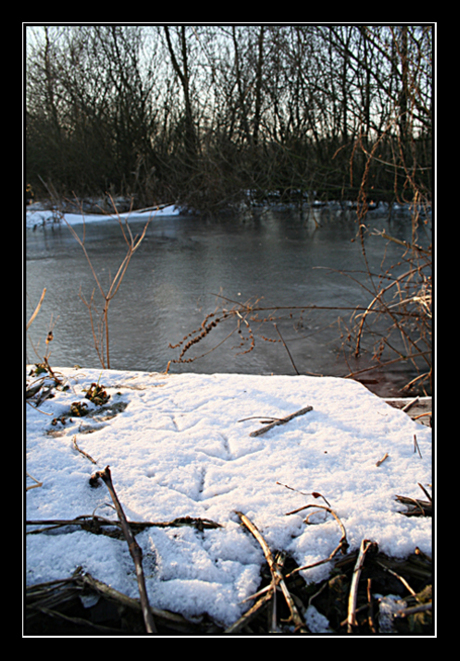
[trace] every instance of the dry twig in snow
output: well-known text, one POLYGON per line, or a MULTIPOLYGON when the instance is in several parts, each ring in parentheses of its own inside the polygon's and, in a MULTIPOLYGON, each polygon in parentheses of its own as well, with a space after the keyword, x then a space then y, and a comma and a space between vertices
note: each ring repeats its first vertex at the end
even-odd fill
POLYGON ((291 617, 297 631, 304 633, 308 633, 308 629, 302 620, 292 597, 287 587, 282 573, 278 564, 275 560, 268 545, 258 529, 242 512, 236 512, 242 522, 253 535, 261 546, 273 577, 273 587, 272 592, 275 592, 276 586, 280 586, 291 613, 291 617))
POLYGON ((109 491, 113 501, 128 545, 129 551, 133 559, 135 565, 143 616, 147 632, 150 633, 156 633, 156 629, 150 608, 147 593, 142 565, 142 549, 137 543, 133 535, 115 491, 113 486, 109 465, 104 470, 96 472, 91 478, 91 484, 95 484, 99 477, 104 481, 109 491))

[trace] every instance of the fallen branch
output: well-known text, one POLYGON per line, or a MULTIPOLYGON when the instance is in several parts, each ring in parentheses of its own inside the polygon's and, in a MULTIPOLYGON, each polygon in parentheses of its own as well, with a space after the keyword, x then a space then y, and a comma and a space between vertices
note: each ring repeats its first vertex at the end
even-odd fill
POLYGON ((130 553, 135 565, 144 622, 148 633, 156 633, 156 629, 151 612, 147 594, 144 575, 142 565, 142 549, 137 543, 134 537, 117 496, 113 485, 109 465, 104 470, 96 472, 90 479, 90 484, 95 484, 98 478, 102 479, 106 485, 112 498, 116 510, 127 542, 130 553))
POLYGON ((275 560, 268 545, 258 529, 243 513, 236 511, 236 513, 242 522, 253 535, 261 546, 273 577, 272 588, 272 597, 279 584, 291 613, 291 618, 295 626, 295 630, 304 633, 310 633, 302 620, 292 597, 287 587, 282 573, 278 564, 275 560))
POLYGON ((348 605, 347 629, 349 633, 353 633, 354 627, 357 626, 356 614, 357 594, 359 580, 364 562, 365 556, 369 549, 376 546, 376 544, 369 540, 362 540, 360 547, 351 582, 348 605))
MULTIPOLYGON (((73 519, 27 520, 25 525, 39 525, 48 527, 32 530, 27 534, 34 534, 61 527, 77 525, 90 532, 106 534, 113 537, 115 533, 109 533, 103 530, 104 526, 116 527, 122 530, 120 521, 107 519, 93 514, 94 515, 81 515, 73 519)), ((170 521, 151 522, 135 521, 129 521, 128 524, 135 535, 149 527, 159 527, 161 528, 187 526, 194 527, 201 532, 205 529, 222 527, 221 525, 211 520, 185 516, 176 518, 170 521)))
POLYGON ((257 430, 254 431, 249 434, 252 438, 253 437, 259 436, 265 433, 271 429, 275 426, 285 424, 292 419, 296 417, 304 414, 314 409, 312 406, 307 406, 283 418, 278 419, 274 419, 273 421, 257 430))

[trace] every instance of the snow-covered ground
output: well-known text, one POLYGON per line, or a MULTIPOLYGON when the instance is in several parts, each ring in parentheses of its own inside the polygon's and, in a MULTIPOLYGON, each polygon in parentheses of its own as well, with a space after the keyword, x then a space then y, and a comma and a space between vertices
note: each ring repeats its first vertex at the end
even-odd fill
MULTIPOLYGON (((431 429, 414 422, 407 414, 390 406, 357 382, 330 377, 172 374, 64 368, 55 370, 70 388, 52 390, 55 396, 38 403, 31 397, 26 406, 26 455, 27 487, 32 487, 26 493, 27 520, 67 519, 94 514, 117 520, 106 486, 91 488, 89 477, 109 464, 114 486, 128 520, 159 522, 186 516, 212 520, 222 526, 201 531, 189 526, 146 529, 135 536, 143 551, 143 562, 150 605, 177 612, 191 618, 206 614, 225 627, 235 622, 250 605, 241 601, 258 589, 264 556, 255 538, 243 527, 235 511, 241 511, 257 526, 272 550, 286 550, 302 566, 328 557, 338 544, 342 533, 335 519, 325 510, 305 510, 289 516, 285 514, 308 504, 329 504, 344 525, 351 552, 365 538, 379 543, 379 549, 392 556, 405 557, 418 548, 431 555, 432 518, 408 517, 401 514, 406 508, 395 499, 396 494, 424 499, 418 483, 431 492, 431 429), (250 435, 266 419, 284 417, 307 406, 314 409, 255 437, 250 435), (93 382, 103 386, 110 398, 102 408, 85 399, 85 391, 93 382), (69 416, 72 404, 85 402, 88 416, 69 416), (313 511, 309 525, 303 521, 313 511), (414 451, 415 434, 419 451, 414 451)), ((26 536, 26 583, 32 584, 70 576, 79 564, 94 577, 133 597, 139 597, 135 571, 126 542, 76 528, 26 536)), ((301 573, 307 581, 317 581, 327 576, 331 566, 324 564, 301 573)), ((29 386, 38 381, 41 377, 28 377, 29 386)))

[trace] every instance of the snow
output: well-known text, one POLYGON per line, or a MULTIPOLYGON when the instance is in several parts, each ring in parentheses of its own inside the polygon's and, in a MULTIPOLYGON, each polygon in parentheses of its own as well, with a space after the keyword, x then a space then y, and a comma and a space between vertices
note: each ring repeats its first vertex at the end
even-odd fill
MULTIPOLYGON (((67 519, 93 514, 117 520, 106 485, 94 489, 88 484, 91 474, 109 465, 114 486, 128 521, 167 521, 186 516, 212 520, 223 527, 200 530, 189 526, 144 529, 135 536, 141 549, 150 605, 196 618, 206 613, 223 627, 234 623, 252 604, 242 600, 258 590, 264 555, 258 542, 242 525, 235 511, 242 511, 259 529, 272 550, 285 550, 302 566, 328 557, 338 544, 342 533, 336 520, 325 509, 310 509, 286 516, 290 512, 307 504, 329 505, 343 523, 351 551, 358 548, 363 537, 377 542, 382 552, 404 558, 418 548, 431 555, 431 518, 402 516, 405 506, 395 500, 396 494, 424 499, 418 483, 431 490, 431 429, 414 422, 407 414, 392 407, 355 381, 331 377, 265 376, 234 374, 168 374, 73 368, 54 369, 69 386, 67 390, 53 389, 55 396, 40 403, 38 409, 30 399, 26 408, 26 466, 28 487, 43 484, 26 492, 26 520, 67 519), (258 436, 250 436, 267 418, 282 418, 307 406, 314 409, 258 436), (85 389, 97 381, 111 397, 102 409, 85 398, 85 389), (52 425, 53 420, 68 414, 73 402, 86 402, 89 416, 65 418, 52 425), (420 450, 414 453, 414 433, 420 450), (303 521, 311 512, 310 526, 303 521), (95 466, 82 451, 98 462, 95 466)), ((77 566, 132 597, 139 597, 135 569, 125 541, 73 528, 26 536, 26 581, 28 585, 71 576, 77 566)), ((309 583, 328 577, 330 563, 300 572, 309 583)), ((29 385, 40 378, 27 377, 29 385)), ((321 619, 314 612, 309 619, 321 619)))
MULTIPOLYGON (((117 215, 113 213, 102 214, 80 213, 59 213, 54 210, 43 207, 39 203, 35 203, 26 209, 26 228, 33 228, 47 223, 67 221, 68 225, 75 225, 84 223, 91 223, 117 219, 117 215)), ((117 214, 120 219, 138 220, 149 219, 178 215, 180 213, 180 209, 172 204, 161 208, 150 208, 137 210, 117 214)))

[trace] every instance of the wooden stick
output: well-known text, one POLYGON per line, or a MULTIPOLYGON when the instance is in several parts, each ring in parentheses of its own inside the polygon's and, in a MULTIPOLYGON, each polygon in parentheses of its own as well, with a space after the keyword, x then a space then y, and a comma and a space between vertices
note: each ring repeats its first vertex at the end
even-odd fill
POLYGON ((89 454, 84 451, 77 445, 76 436, 77 435, 74 435, 72 440, 74 448, 80 453, 88 459, 94 464, 97 464, 97 461, 92 458, 89 454))
POLYGON ((106 485, 109 491, 116 509, 128 546, 130 553, 135 565, 143 616, 147 632, 152 634, 157 632, 149 604, 142 565, 142 550, 135 540, 113 486, 110 469, 107 465, 105 469, 94 474, 91 478, 93 482, 100 477, 106 485))
POLYGON ((38 313, 43 302, 46 292, 46 288, 44 288, 41 295, 40 299, 32 315, 27 323, 26 330, 28 330, 38 313))
MULTIPOLYGON (((25 525, 37 525, 50 526, 55 528, 74 525, 78 525, 90 531, 94 531, 103 532, 102 527, 109 526, 121 528, 120 521, 107 519, 93 514, 94 515, 82 515, 78 516, 74 519, 59 519, 27 520, 25 525)), ((161 528, 187 526, 194 527, 201 531, 206 529, 223 527, 219 524, 211 520, 184 516, 186 517, 178 517, 170 521, 161 521, 157 522, 145 521, 128 521, 131 530, 136 534, 149 527, 159 527, 161 528)), ((30 531, 30 534, 46 531, 51 528, 40 528, 42 529, 30 531)))
POLYGON ((347 616, 348 633, 353 633, 354 627, 357 626, 356 614, 357 594, 359 580, 364 562, 365 556, 370 547, 374 544, 372 541, 364 539, 361 543, 359 552, 353 573, 350 589, 348 605, 348 618, 347 616))
POLYGON ((422 490, 429 500, 431 504, 432 501, 432 498, 428 492, 425 488, 421 483, 417 483, 418 485, 422 490))
POLYGON ((376 466, 378 467, 388 458, 389 454, 387 453, 385 453, 383 457, 378 461, 376 462, 376 466))
POLYGON ((243 513, 236 511, 237 514, 242 522, 253 535, 261 546, 273 577, 274 584, 275 586, 279 584, 290 610, 292 621, 294 622, 296 631, 303 633, 310 633, 302 620, 298 612, 293 599, 285 583, 284 578, 279 566, 275 560, 268 545, 257 528, 243 513))
POLYGON ((417 449, 420 458, 422 458, 422 455, 417 441, 416 434, 414 434, 414 454, 417 449))
POLYGON ((407 412, 413 405, 419 401, 420 397, 418 396, 416 397, 405 405, 402 409, 402 411, 407 412))
POLYGON ((314 409, 312 406, 307 406, 283 418, 277 419, 265 426, 259 429, 254 431, 249 434, 252 437, 256 437, 261 435, 265 433, 271 429, 275 426, 285 424, 289 421, 295 417, 302 415, 314 409))
POLYGON ((236 633, 246 626, 251 621, 256 617, 261 609, 270 601, 272 597, 271 590, 271 586, 272 585, 268 586, 263 595, 246 613, 233 624, 223 632, 225 633, 236 633))
POLYGON ((385 566, 384 564, 377 560, 377 564, 383 568, 386 571, 390 573, 396 577, 406 588, 410 593, 412 596, 416 596, 416 592, 413 590, 404 577, 403 577, 397 573, 389 567, 385 566))

